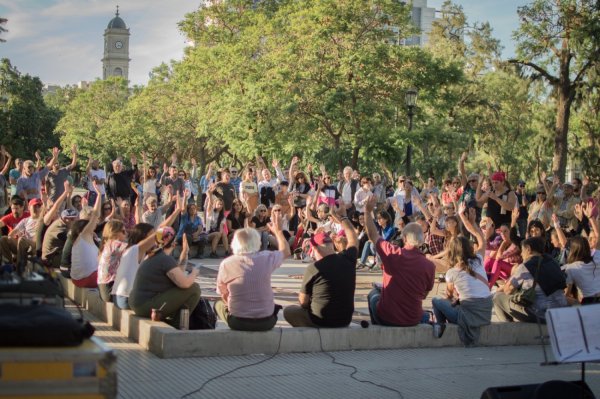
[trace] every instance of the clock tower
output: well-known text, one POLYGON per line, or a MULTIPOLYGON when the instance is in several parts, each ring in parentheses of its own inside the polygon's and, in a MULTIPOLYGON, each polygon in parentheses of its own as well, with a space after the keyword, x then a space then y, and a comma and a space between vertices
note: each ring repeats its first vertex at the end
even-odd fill
POLYGON ((119 17, 119 9, 117 5, 115 17, 109 22, 104 34, 104 56, 102 60, 103 66, 103 80, 111 76, 121 76, 128 81, 129 63, 129 39, 130 33, 124 21, 119 17))

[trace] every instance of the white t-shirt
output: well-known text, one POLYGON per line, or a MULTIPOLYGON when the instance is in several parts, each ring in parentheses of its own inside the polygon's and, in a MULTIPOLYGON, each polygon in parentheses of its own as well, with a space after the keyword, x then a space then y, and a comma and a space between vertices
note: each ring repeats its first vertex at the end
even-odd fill
POLYGON ((81 237, 78 237, 74 244, 73 244, 71 256, 71 269, 70 274, 72 279, 76 280, 80 280, 88 277, 98 269, 98 258, 99 248, 94 244, 89 242, 81 237))
MULTIPOLYGON (((95 170, 90 168, 89 175, 91 177, 88 182, 88 190, 93 191, 94 191, 93 183, 93 179, 91 178, 95 177, 99 180, 104 179, 106 179, 106 174, 104 170, 102 169, 95 170)), ((100 191, 102 195, 105 195, 105 186, 106 185, 103 184, 99 185, 100 191)))
MULTIPOLYGON (((461 299, 485 298, 489 297, 491 293, 488 285, 483 283, 482 281, 475 277, 470 275, 467 271, 458 269, 454 267, 446 272, 446 281, 453 284, 461 299)), ((477 254, 475 259, 469 261, 474 272, 482 276, 486 280, 488 279, 483 264, 483 260, 481 255, 477 254)))
POLYGON ((38 223, 41 218, 35 219, 31 217, 26 217, 28 218, 23 219, 14 227, 13 231, 18 235, 30 240, 35 240, 38 223))
POLYGON ((349 205, 353 203, 352 192, 352 183, 350 182, 345 182, 342 189, 341 195, 343 200, 345 204, 349 205))
POLYGON ((577 287, 580 294, 583 298, 588 297, 592 297, 600 292, 600 251, 596 251, 593 255, 593 262, 588 263, 584 263, 580 261, 566 265, 566 269, 565 269, 567 276, 566 280, 567 284, 575 284, 577 287))
POLYGON ((138 262, 139 250, 139 245, 134 245, 124 251, 117 271, 112 290, 112 294, 129 297, 140 263, 138 262))

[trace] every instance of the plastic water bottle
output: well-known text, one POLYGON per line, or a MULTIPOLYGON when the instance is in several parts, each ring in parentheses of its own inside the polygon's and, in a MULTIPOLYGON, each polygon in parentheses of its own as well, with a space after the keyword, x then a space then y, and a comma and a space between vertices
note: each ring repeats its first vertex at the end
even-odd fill
POLYGON ((179 329, 182 330, 189 330, 189 319, 190 315, 189 310, 186 306, 180 310, 180 316, 179 329))

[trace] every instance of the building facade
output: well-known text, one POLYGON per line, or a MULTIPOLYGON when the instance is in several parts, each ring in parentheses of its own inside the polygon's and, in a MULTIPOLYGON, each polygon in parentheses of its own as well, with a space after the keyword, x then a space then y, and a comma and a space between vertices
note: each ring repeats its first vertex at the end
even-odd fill
POLYGON ((118 5, 115 16, 109 23, 104 33, 104 57, 102 58, 103 70, 103 79, 113 76, 120 76, 128 80, 129 66, 130 59, 129 56, 129 42, 130 32, 125 23, 119 16, 118 5))

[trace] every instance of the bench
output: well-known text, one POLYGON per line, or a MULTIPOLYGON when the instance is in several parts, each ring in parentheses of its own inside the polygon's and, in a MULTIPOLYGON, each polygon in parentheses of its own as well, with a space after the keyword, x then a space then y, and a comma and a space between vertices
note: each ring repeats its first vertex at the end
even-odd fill
MULTIPOLYGON (((104 303, 96 290, 75 287, 70 280, 61 277, 67 296, 94 315, 159 357, 164 358, 231 356, 258 354, 359 350, 447 347, 461 346, 456 325, 448 325, 443 337, 439 339, 433 337, 431 325, 420 325, 412 327, 385 327, 372 325, 367 328, 362 328, 353 322, 349 328, 293 328, 281 322, 273 330, 264 332, 246 332, 230 330, 220 321, 216 330, 180 331, 163 322, 154 322, 147 318, 138 317, 130 310, 121 310, 112 303, 104 303)), ((493 323, 481 329, 479 346, 504 346, 540 344, 538 325, 529 323, 493 323)), ((543 334, 547 328, 543 325, 543 334)))

